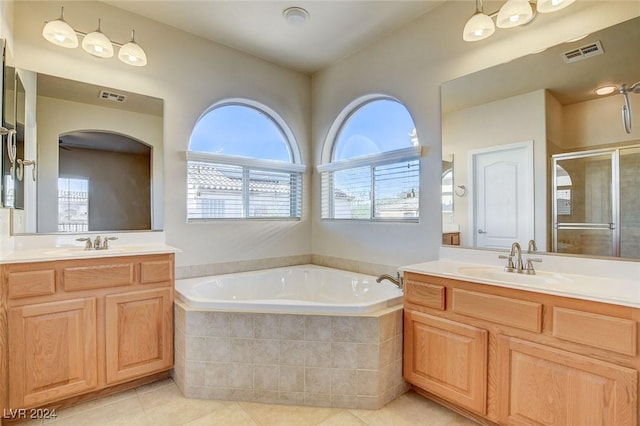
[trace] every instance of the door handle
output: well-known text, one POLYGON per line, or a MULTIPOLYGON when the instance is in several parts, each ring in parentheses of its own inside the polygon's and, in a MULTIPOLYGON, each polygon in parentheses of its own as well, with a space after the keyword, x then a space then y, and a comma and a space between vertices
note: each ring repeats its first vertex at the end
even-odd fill
POLYGON ((478 233, 481 234, 485 234, 488 232, 481 229, 478 229, 478 233))

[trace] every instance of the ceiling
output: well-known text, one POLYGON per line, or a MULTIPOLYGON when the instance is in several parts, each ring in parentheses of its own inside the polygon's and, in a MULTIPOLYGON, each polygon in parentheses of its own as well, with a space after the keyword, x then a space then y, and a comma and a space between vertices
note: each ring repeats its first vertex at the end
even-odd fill
POLYGON ((445 0, 300 0, 265 0, 259 1, 229 0, 225 1, 217 0, 202 1, 186 0, 161 1, 155 0, 105 0, 106 3, 256 56, 292 69, 307 73, 312 73, 362 49, 374 41, 383 37, 441 4, 445 0), (292 6, 304 8, 310 16, 303 26, 289 25, 283 16, 284 9, 292 6))

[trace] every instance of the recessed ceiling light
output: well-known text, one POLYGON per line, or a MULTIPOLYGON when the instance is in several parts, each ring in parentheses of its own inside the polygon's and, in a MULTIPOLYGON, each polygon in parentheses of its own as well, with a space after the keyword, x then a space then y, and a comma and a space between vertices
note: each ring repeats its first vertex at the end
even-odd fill
POLYGON ((283 15, 287 22, 289 24, 293 26, 300 26, 304 25, 309 18, 309 13, 305 9, 298 7, 289 7, 283 11, 283 15))
POLYGON ((609 86, 598 87, 600 88, 595 89, 595 93, 598 95, 602 96, 610 94, 614 92, 617 88, 618 87, 611 85, 607 85, 609 86))

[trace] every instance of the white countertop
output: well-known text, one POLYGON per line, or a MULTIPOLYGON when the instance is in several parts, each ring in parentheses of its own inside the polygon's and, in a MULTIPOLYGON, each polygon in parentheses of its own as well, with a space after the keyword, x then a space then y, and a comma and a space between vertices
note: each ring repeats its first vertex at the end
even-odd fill
POLYGON ((109 257, 142 255, 175 253, 181 251, 174 247, 161 243, 144 243, 133 245, 119 245, 113 244, 109 249, 101 250, 86 250, 81 246, 70 246, 43 248, 34 248, 3 251, 0 256, 0 264, 36 262, 58 260, 79 259, 109 257))
POLYGON ((445 259, 409 265, 398 268, 402 271, 463 280, 497 286, 574 298, 632 307, 640 308, 640 276, 627 279, 602 276, 591 276, 538 270, 535 275, 527 275, 510 272, 504 272, 502 266, 467 262, 445 259))

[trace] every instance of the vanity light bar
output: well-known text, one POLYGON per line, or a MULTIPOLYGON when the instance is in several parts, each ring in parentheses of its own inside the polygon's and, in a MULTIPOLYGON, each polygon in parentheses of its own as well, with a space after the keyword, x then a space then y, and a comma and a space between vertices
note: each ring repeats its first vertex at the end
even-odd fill
POLYGON ((497 12, 486 14, 483 9, 483 0, 476 0, 476 11, 468 20, 465 25, 463 31, 463 40, 469 42, 474 42, 486 39, 495 33, 496 27, 501 28, 511 28, 525 25, 531 22, 538 13, 551 13, 562 9, 574 3, 577 0, 535 0, 508 0, 497 12), (496 21, 494 25, 493 17, 496 21))
POLYGON ((122 44, 111 40, 104 35, 101 30, 100 19, 98 22, 98 27, 94 32, 86 33, 73 29, 64 19, 64 9, 62 6, 60 17, 53 21, 46 22, 41 35, 48 41, 58 46, 66 48, 76 48, 78 45, 78 36, 83 37, 82 48, 88 53, 96 57, 103 58, 108 58, 113 56, 114 52, 113 46, 119 47, 118 59, 129 65, 141 67, 147 65, 147 59, 145 51, 135 42, 135 30, 132 30, 131 38, 128 43, 122 44))

